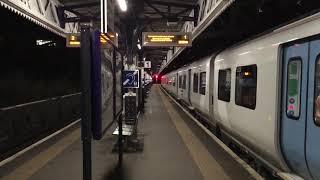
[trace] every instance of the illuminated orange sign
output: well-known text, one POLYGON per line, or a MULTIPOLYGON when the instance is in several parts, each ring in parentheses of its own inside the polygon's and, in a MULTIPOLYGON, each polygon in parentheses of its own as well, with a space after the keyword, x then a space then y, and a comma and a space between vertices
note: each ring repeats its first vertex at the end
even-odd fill
POLYGON ((72 34, 67 34, 66 47, 74 47, 72 48, 80 47, 81 43, 79 42, 81 41, 80 37, 80 33, 70 33, 72 34))
POLYGON ((168 46, 172 47, 173 46, 191 46, 191 35, 190 33, 176 32, 143 32, 142 37, 142 42, 143 46, 164 46, 164 47, 168 46))
MULTIPOLYGON (((71 34, 67 34, 66 46, 69 47, 79 47, 81 46, 81 42, 80 33, 69 33, 71 34)), ((109 34, 109 38, 106 34, 102 33, 101 32, 100 41, 103 44, 107 44, 108 42, 108 41, 112 41, 114 45, 118 46, 118 35, 117 33, 113 34, 114 33, 107 33, 109 34), (111 40, 110 39, 111 37, 111 40)))

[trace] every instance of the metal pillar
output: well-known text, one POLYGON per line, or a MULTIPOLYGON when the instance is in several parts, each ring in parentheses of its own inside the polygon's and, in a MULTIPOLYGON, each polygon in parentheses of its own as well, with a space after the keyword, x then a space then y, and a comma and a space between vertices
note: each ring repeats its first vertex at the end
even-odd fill
MULTIPOLYGON (((122 116, 122 112, 124 108, 123 99, 121 99, 121 113, 118 120, 119 133, 118 142, 119 154, 118 159, 118 163, 120 167, 122 167, 123 157, 123 127, 122 122, 123 118, 122 116)), ((121 71, 122 71, 121 75, 121 80, 122 82, 123 77, 122 76, 123 76, 124 64, 124 59, 122 55, 121 56, 121 63, 122 67, 121 71)), ((122 96, 123 98, 124 93, 124 89, 122 83, 121 81, 121 98, 122 96)))
MULTIPOLYGON (((123 147, 122 140, 123 142, 122 131, 122 115, 120 114, 118 118, 117 116, 117 112, 116 108, 117 104, 116 99, 116 88, 117 82, 116 75, 117 71, 116 73, 117 62, 116 61, 117 57, 117 53, 115 49, 113 51, 113 58, 112 60, 113 64, 113 68, 112 72, 113 76, 113 117, 118 123, 118 132, 119 130, 118 139, 118 164, 120 168, 122 166, 123 154, 123 147)), ((122 101, 121 104, 122 105, 123 105, 122 101)))
POLYGON ((127 57, 127 64, 133 64, 133 60, 134 44, 134 40, 135 32, 134 34, 135 29, 135 25, 129 24, 126 27, 126 39, 127 53, 126 51, 127 57))
POLYGON ((81 87, 82 92, 81 103, 81 132, 82 136, 83 154, 83 180, 92 180, 92 174, 91 143, 92 138, 91 129, 91 61, 90 30, 90 26, 85 25, 81 27, 81 49, 80 53, 81 67, 81 82, 82 86, 81 87))

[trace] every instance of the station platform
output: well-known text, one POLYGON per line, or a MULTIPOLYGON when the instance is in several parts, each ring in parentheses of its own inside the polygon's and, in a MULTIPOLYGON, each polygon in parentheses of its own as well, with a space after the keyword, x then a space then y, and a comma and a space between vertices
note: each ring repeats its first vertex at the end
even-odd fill
MULTIPOLYGON (((101 141, 93 141, 92 150, 93 172, 93 179, 102 180, 175 180, 179 179, 184 180, 235 179, 240 180, 255 179, 259 176, 255 176, 242 164, 206 133, 177 105, 164 93, 158 85, 154 85, 147 100, 144 113, 141 113, 139 119, 138 136, 144 144, 143 151, 132 153, 124 153, 123 165, 120 169, 117 165, 118 159, 118 154, 111 151, 117 141, 117 137, 111 134, 116 127, 112 127, 101 141)), ((45 142, 26 152, 20 156, 0 167, 0 179, 20 180, 24 179, 37 180, 54 180, 58 179, 77 180, 82 179, 82 150, 80 125, 76 124, 65 131, 45 142)))

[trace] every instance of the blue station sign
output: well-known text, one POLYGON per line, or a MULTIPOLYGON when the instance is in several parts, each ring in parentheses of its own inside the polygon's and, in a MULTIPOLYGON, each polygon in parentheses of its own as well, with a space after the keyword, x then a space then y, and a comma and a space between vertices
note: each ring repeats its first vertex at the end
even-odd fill
POLYGON ((139 70, 126 70, 124 71, 123 72, 123 88, 139 88, 139 70))

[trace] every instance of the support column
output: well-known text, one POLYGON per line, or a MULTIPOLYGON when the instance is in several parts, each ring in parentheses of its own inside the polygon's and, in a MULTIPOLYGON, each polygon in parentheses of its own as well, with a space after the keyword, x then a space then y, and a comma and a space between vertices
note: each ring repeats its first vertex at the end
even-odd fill
POLYGON ((81 27, 81 49, 80 53, 81 67, 81 85, 82 83, 81 90, 82 94, 81 99, 81 130, 83 150, 83 180, 92 180, 92 170, 91 147, 91 142, 92 138, 91 129, 91 61, 90 30, 90 26, 85 25, 81 27))
POLYGON ((136 37, 135 32, 136 28, 135 28, 136 26, 132 24, 127 24, 126 29, 126 38, 127 54, 126 52, 127 56, 127 64, 133 64, 133 56, 135 48, 136 43, 135 39, 136 41, 135 35, 136 37))

